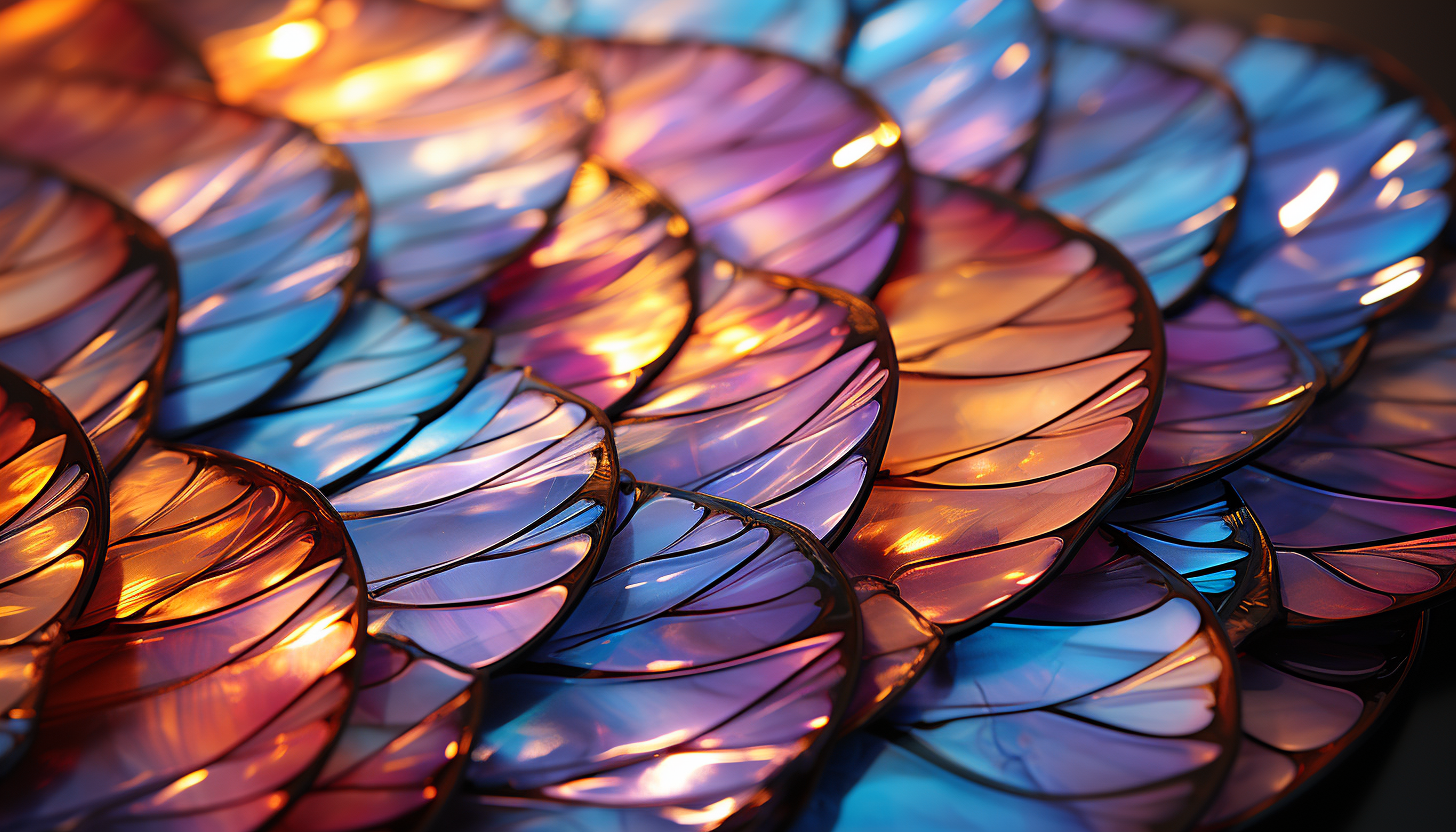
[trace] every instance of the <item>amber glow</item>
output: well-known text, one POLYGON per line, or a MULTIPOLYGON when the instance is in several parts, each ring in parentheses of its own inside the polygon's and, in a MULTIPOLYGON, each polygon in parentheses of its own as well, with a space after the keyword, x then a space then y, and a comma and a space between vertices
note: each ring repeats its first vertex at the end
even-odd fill
POLYGON ((276 28, 268 37, 266 50, 269 56, 278 59, 295 59, 303 57, 318 49, 323 42, 326 31, 322 24, 313 20, 286 23, 276 28))
POLYGON ((1338 173, 1332 169, 1327 168, 1320 171, 1312 182, 1300 193, 1279 209, 1278 218, 1287 233, 1294 234, 1303 228, 1314 215, 1326 204, 1337 188, 1339 181, 1338 173))
POLYGON ((1408 258, 1379 271, 1372 278, 1375 287, 1363 295, 1359 300, 1360 304, 1368 306, 1389 298, 1414 285, 1421 277, 1425 263, 1424 258, 1416 256, 1408 258))
POLYGON ((831 162, 835 167, 844 168, 862 159, 878 144, 873 135, 865 135, 853 139, 835 152, 831 158, 831 162))
POLYGON ((1371 175, 1376 178, 1384 178, 1393 172, 1413 156, 1417 148, 1416 143, 1409 138, 1396 144, 1371 167, 1371 175))
POLYGON ((993 74, 998 80, 1007 78, 1021 68, 1029 58, 1030 52, 1028 44, 1017 42, 1008 47, 997 60, 992 68, 993 74))
POLYGON ((811 729, 820 729, 824 727, 829 723, 829 716, 819 716, 809 721, 808 726, 811 729))
POLYGON ((445 755, 446 759, 453 759, 458 754, 459 748, 459 742, 453 741, 446 746, 445 755))
POLYGON ((24 43, 60 30, 71 25, 96 4, 97 0, 30 0, 13 5, 0 13, 0 47, 8 47, 24 43))
POLYGON ((1236 203, 1235 197, 1225 196, 1213 205, 1181 222, 1178 227, 1179 232, 1189 233, 1205 226, 1232 210, 1236 203))
POLYGON ((1266 403, 1270 406, 1280 404, 1293 398, 1308 389, 1311 385, 1306 383, 1273 398, 1266 403))

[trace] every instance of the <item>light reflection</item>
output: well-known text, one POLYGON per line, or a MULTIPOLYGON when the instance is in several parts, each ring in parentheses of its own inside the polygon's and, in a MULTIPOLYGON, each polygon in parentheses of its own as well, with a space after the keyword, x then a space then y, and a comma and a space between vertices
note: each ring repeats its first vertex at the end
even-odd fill
POLYGON ((831 158, 831 163, 838 168, 844 168, 862 159, 872 150, 876 147, 878 143, 873 135, 864 135, 854 139, 836 151, 831 158))
POLYGON ((1372 305, 1393 296, 1417 283, 1422 275, 1425 262, 1423 258, 1418 256, 1409 258, 1386 268, 1375 274, 1371 280, 1377 286, 1361 296, 1359 303, 1363 306, 1372 305))
POLYGON ((905 534, 889 548, 891 553, 906 554, 916 552, 939 542, 943 537, 933 532, 914 530, 905 534))
POLYGON ((322 43, 326 33, 325 27, 314 19, 287 23, 279 26, 268 37, 266 51, 270 57, 284 60, 301 58, 317 50, 322 43))
POLYGON ((1400 195, 1403 189, 1404 183, 1400 177, 1392 177, 1387 182, 1376 199, 1376 208, 1383 209, 1389 207, 1400 195))
POLYGON ((1339 181, 1339 174, 1334 169, 1326 168, 1321 170, 1307 188, 1279 209, 1278 217, 1281 224, 1291 236, 1302 229, 1314 215, 1326 204, 1337 188, 1339 181))
POLYGON ((1416 141, 1405 139, 1395 145, 1371 167, 1371 175, 1378 179, 1388 176, 1413 156, 1417 148, 1416 141))
POLYGON ((1305 383, 1297 387, 1271 399, 1266 403, 1269 406, 1280 404, 1293 398, 1311 387, 1312 383, 1305 383))
POLYGON ((993 75, 998 79, 1006 79, 1022 67, 1027 61, 1030 55, 1028 44, 1017 42, 1008 47, 993 65, 993 75))
POLYGON ((1176 229, 1181 233, 1190 233, 1204 227, 1225 214, 1235 206, 1236 202, 1235 198, 1231 196, 1225 196, 1211 206, 1181 222, 1176 229))

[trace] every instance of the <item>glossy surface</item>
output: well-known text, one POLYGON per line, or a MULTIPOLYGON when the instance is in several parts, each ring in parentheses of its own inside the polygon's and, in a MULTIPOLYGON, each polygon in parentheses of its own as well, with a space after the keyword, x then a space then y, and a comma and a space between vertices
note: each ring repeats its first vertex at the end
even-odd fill
POLYGON ((311 776, 344 722, 356 676, 355 657, 362 646, 362 578, 340 520, 314 492, 258 464, 197 449, 147 442, 111 482, 110 541, 95 589, 68 643, 59 650, 32 755, 0 787, 0 821, 7 830, 112 829, 127 823, 155 829, 256 829, 272 819, 311 776))
POLYGON ((895 276, 875 299, 888 320, 901 367, 896 415, 881 470, 864 511, 835 555, 848 574, 889 580, 913 608, 953 633, 971 630, 1005 604, 1030 592, 1060 565, 1127 486, 1138 449, 1150 427, 1162 379, 1163 347, 1153 300, 1133 269, 1104 244, 1039 213, 969 187, 920 179, 910 241, 895 276))
POLYGON ((802 831, 907 829, 944 830, 1172 830, 1186 828, 1213 796, 1233 760, 1238 737, 1238 707, 1233 656, 1217 620, 1191 587, 1141 556, 1118 550, 1100 535, 1091 537, 1065 572, 1007 618, 953 643, 880 723, 846 737, 834 752, 822 783, 794 829, 802 831))
MULTIPOLYGON (((648 42, 698 40, 754 46, 820 64, 831 63, 839 46, 847 16, 844 0, 756 0, 747 3, 730 0, 567 0, 547 4, 532 0, 505 0, 504 7, 518 18, 539 31, 601 38, 648 42)), ((490 0, 434 0, 444 5, 488 6, 490 0)))
POLYGON ((736 501, 800 525, 831 547, 843 536, 865 499, 884 452, 894 399, 893 348, 882 320, 871 305, 853 295, 799 280, 735 269, 725 261, 704 262, 705 298, 713 303, 698 317, 691 336, 671 363, 614 423, 614 433, 623 468, 644 479, 736 501))
POLYGON ((1349 628, 1317 634, 1276 632, 1239 654, 1243 736, 1233 768, 1220 793, 1200 824, 1200 829, 1222 829, 1236 826, 1292 797, 1303 786, 1329 770, 1371 728, 1399 690, 1418 654, 1425 625, 1424 616, 1393 623, 1349 628))
POLYGON ((1429 246, 1449 216, 1452 167, 1450 113, 1441 103, 1410 91, 1404 69, 1349 42, 1335 42, 1321 29, 1272 20, 1258 33, 1199 19, 1186 20, 1164 9, 1120 0, 1059 0, 1049 12, 1054 25, 1157 48, 1168 59, 1220 73, 1237 92, 1253 126, 1254 155, 1235 237, 1213 277, 1213 285, 1234 299, 1281 322, 1315 353, 1338 384, 1358 362, 1369 321, 1405 300, 1429 268, 1429 246))
POLYGON ((20 0, 4 4, 0 11, 0 65, 22 65, 60 71, 90 71, 135 78, 180 77, 201 78, 200 69, 160 33, 126 0, 20 0))
POLYGON ((45 389, 0 364, 0 776, 5 775, 31 742, 56 649, 80 613, 100 568, 107 525, 105 479, 100 463, 77 423, 45 389))
POLYGON ((886 3, 864 18, 846 52, 843 71, 847 80, 871 93, 900 123, 910 160, 918 172, 1010 188, 1025 173, 1050 85, 1048 62, 1052 49, 1031 0, 900 0, 886 3))
POLYGON ((1135 494, 1167 493, 1211 479, 1264 451, 1287 434, 1307 412, 1323 388, 1324 378, 1315 360, 1287 332, 1271 321, 1218 297, 1205 294, 1182 313, 1163 321, 1168 357, 1165 389, 1152 431, 1138 459, 1132 487, 1135 494))
POLYGON ((813 539, 777 520, 693 494, 624 484, 620 519, 600 574, 566 624, 517 671, 492 680, 492 701, 465 775, 472 797, 446 825, 456 829, 545 827, 607 829, 673 828, 696 829, 732 828, 775 817, 802 788, 844 711, 859 651, 858 625, 850 593, 813 539))
POLYGON ((470 674, 386 642, 370 639, 363 650, 363 670, 355 703, 337 744, 308 792, 301 796, 274 828, 302 832, 351 832, 355 830, 406 830, 418 828, 449 797, 468 748, 479 708, 484 704, 484 685, 470 674))
POLYGON ((537 40, 493 9, 478 14, 433 7, 407 0, 362 0, 329 4, 223 0, 159 0, 158 5, 200 51, 224 101, 248 105, 316 127, 321 137, 346 151, 368 192, 372 207, 371 278, 383 295, 411 307, 438 301, 482 279, 509 260, 547 226, 550 214, 565 196, 601 102, 583 74, 564 69, 537 40))
POLYGON ((1249 164, 1246 125, 1232 92, 1204 77, 1192 75, 1144 56, 1103 45, 1064 38, 1056 39, 1050 98, 1043 128, 1030 170, 1020 186, 1052 211, 1074 217, 1118 246, 1142 270, 1161 307, 1169 307, 1188 295, 1227 241, 1232 214, 1249 164))
POLYGON ((92 193, 42 171, 0 162, 0 361, 41 382, 59 397, 99 449, 104 466, 114 471, 153 425, 162 395, 163 378, 176 327, 177 271, 166 244, 139 220, 92 193))
POLYGON ((202 94, 96 78, 22 74, 5 78, 8 93, 0 100, 0 148, 52 162, 67 173, 115 198, 166 236, 179 264, 181 297, 177 344, 168 374, 158 425, 163 432, 180 433, 208 424, 262 398, 300 368, 344 311, 361 263, 365 223, 363 197, 343 157, 298 126, 220 105, 202 94))
POLYGON ((1147 503, 1121 506, 1114 510, 1104 528, 1123 545, 1153 554, 1159 561, 1181 576, 1212 605, 1232 644, 1236 646, 1254 632, 1277 622, 1282 612, 1275 573, 1273 548, 1258 521, 1233 486, 1221 481, 1180 491, 1147 503))
POLYGON ((541 377, 591 401, 613 416, 664 367, 686 338, 693 317, 696 252, 686 220, 643 183, 630 181, 593 160, 579 167, 566 200, 546 234, 518 259, 489 280, 435 307, 438 312, 464 324, 488 326, 494 337, 493 360, 499 364, 530 367, 541 377))
POLYGON ((697 240, 736 264, 819 281, 854 292, 870 291, 887 271, 901 231, 908 179, 898 127, 870 101, 822 71, 787 58, 724 46, 692 45, 649 46, 585 41, 570 43, 573 58, 601 79, 607 112, 594 137, 593 150, 612 163, 642 176, 674 201, 688 217, 697 240))

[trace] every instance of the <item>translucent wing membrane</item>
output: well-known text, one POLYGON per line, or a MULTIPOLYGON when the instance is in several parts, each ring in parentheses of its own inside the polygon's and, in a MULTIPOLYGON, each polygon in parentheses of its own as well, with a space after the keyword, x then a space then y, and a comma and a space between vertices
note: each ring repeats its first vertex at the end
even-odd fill
POLYGON ((164 242, 136 218, 94 194, 54 176, 22 166, 0 163, 0 336, 0 361, 42 382, 59 397, 98 447, 104 466, 113 470, 136 446, 155 419, 176 323, 177 268, 164 242))
POLYGON ((688 222, 645 184, 631 181, 592 160, 579 167, 567 199, 546 235, 518 259, 491 279, 435 307, 438 313, 462 324, 488 326, 494 336, 494 360, 500 364, 531 367, 538 374, 614 414, 666 364, 687 335, 692 320, 697 251, 688 236, 688 222))
POLYGON ((1231 774, 1199 827, 1205 829, 1222 829, 1237 826, 1292 796, 1302 786, 1329 770, 1378 719, 1403 684, 1419 650, 1426 624, 1425 615, 1400 621, 1313 634, 1277 631, 1239 654, 1243 736, 1231 774))
POLYGON ((371 601, 370 634, 411 644, 459 666, 480 670, 513 656, 546 633, 565 614, 595 569, 613 510, 617 466, 606 417, 584 401, 534 379, 521 369, 481 368, 485 346, 479 337, 365 294, 326 350, 281 394, 267 403, 267 413, 223 425, 200 438, 240 453, 253 453, 323 488, 342 515, 359 551, 371 601))
POLYGON ((900 123, 911 163, 921 173, 1011 187, 1024 175, 1049 87, 1048 60, 1052 49, 1031 0, 900 0, 886 3, 864 19, 851 42, 844 61, 844 77, 876 97, 900 123))
POLYGON ((0 364, 0 775, 5 775, 31 741, 56 650, 80 613, 100 567, 107 525, 105 480, 100 463, 80 427, 59 402, 43 388, 0 364))
POLYGON ((724 260, 704 268, 713 282, 705 293, 714 301, 698 318, 690 337, 670 365, 626 410, 613 429, 623 468, 647 479, 740 502, 798 524, 831 546, 844 534, 865 499, 884 452, 894 398, 894 352, 881 318, 870 304, 850 294, 800 280, 734 268, 724 260))
POLYGON ((371 0, 336 4, 241 2, 234 0, 160 0, 158 5, 197 44, 224 100, 251 106, 315 126, 324 139, 343 148, 359 172, 372 205, 371 266, 377 287, 389 298, 409 305, 432 304, 476 282, 508 261, 547 226, 550 214, 566 195, 601 101, 582 73, 564 69, 531 37, 493 8, 477 15, 403 0, 371 0))
POLYGON ((0 13, 0 65, 23 65, 61 71, 94 71, 140 79, 164 76, 198 78, 201 70, 161 34, 127 0, 21 0, 7 5, 0 13))
POLYGON ((980 830, 1173 830, 1187 828, 1212 798, 1232 762, 1238 739, 1238 699, 1233 656, 1218 621, 1190 586, 1154 562, 1119 548, 1101 534, 1091 537, 1065 572, 1009 617, 953 643, 880 723, 846 737, 834 752, 818 790, 795 830, 876 830, 892 828, 980 830))
POLYGON ((1279 620, 1281 610, 1272 548, 1257 519, 1228 482, 1217 482, 1194 488, 1184 489, 1148 503, 1119 507, 1109 518, 1108 532, 1125 546, 1148 552, 1183 578, 1212 604, 1232 643, 1238 645, 1248 635, 1279 620))
POLYGON ((274 829, 302 832, 352 832, 356 830, 404 830, 420 828, 450 794, 465 757, 484 696, 483 682, 470 674, 387 642, 369 639, 363 651, 363 669, 356 701, 338 742, 310 790, 299 799, 274 829))
POLYGON ((55 163, 69 174, 117 198, 168 238, 180 268, 181 304, 177 345, 169 371, 159 420, 162 431, 176 433, 203 426, 259 400, 299 369, 344 312, 361 259, 366 227, 362 194, 344 158, 296 125, 224 106, 197 94, 95 78, 22 74, 6 79, 8 93, 0 103, 0 147, 55 163))
POLYGON ((964 633, 1032 590, 1063 561, 1128 485, 1133 461, 1152 421, 1162 380, 1163 348, 1156 307, 1134 269, 1105 244, 1040 213, 967 187, 921 178, 910 240, 895 275, 876 299, 888 322, 901 368, 896 413, 879 479, 849 536, 834 554, 849 574, 890 581, 908 604, 937 624, 964 633))
POLYGON ((1053 211, 1078 218, 1127 253, 1145 275, 1161 307, 1173 305, 1193 290, 1229 237, 1231 212, 1237 202, 1249 161, 1245 122, 1232 92, 1208 78, 1196 76, 1145 56, 1098 44, 1060 38, 1055 43, 1051 91, 1045 123, 1032 165, 1022 187, 1053 211))
MULTIPOLYGON (((513 15, 540 31, 601 38, 656 42, 690 39, 756 46, 819 64, 827 64, 834 59, 846 22, 846 8, 842 0, 770 0, 745 4, 726 0, 701 0, 692 3, 679 0, 570 0, 558 3, 540 3, 529 0, 508 0, 503 4, 513 15)), ((489 4, 492 0, 431 0, 444 5, 481 7, 489 4)))
POLYGON ((1138 460, 1133 482, 1133 493, 1169 493, 1215 476, 1266 450, 1284 435, 1308 412, 1325 381, 1317 363, 1290 334, 1268 319, 1212 295, 1202 297, 1182 313, 1163 321, 1168 357, 1165 391, 1151 432, 1138 460))
POLYGON ((1369 321, 1405 299, 1429 268, 1427 248, 1450 215, 1449 185, 1452 171, 1450 113, 1438 100, 1412 92, 1405 70, 1384 55, 1372 56, 1364 49, 1325 46, 1325 34, 1308 27, 1273 21, 1259 34, 1199 19, 1187 20, 1161 8, 1124 0, 1049 0, 1051 20, 1058 26, 1159 50, 1169 60, 1218 72, 1235 89, 1254 128, 1254 155, 1235 237, 1213 276, 1213 286, 1236 300, 1281 322, 1314 352, 1338 384, 1357 364, 1369 321))
POLYGON ((32 754, 0 787, 0 820, 8 830, 111 829, 126 823, 154 829, 256 829, 272 819, 310 779, 339 732, 353 692, 357 651, 363 647, 361 577, 340 520, 314 491, 255 463, 198 449, 147 442, 111 482, 110 541, 99 578, 71 640, 59 650, 32 754))
POLYGON ((583 41, 572 43, 572 55, 602 80, 607 113, 594 138, 594 149, 606 159, 644 177, 682 207, 700 241, 737 264, 815 280, 851 291, 866 292, 884 275, 900 237, 907 180, 898 127, 869 100, 826 73, 793 60, 732 47, 685 44, 652 46, 583 41))
POLYGON ((563 627, 516 671, 492 680, 492 702, 465 775, 473 796, 459 807, 452 829, 522 828, 536 824, 569 829, 713 828, 735 827, 776 817, 802 792, 847 703, 859 650, 858 627, 851 594, 816 541, 799 530, 762 514, 688 492, 625 484, 617 528, 600 574, 563 627))

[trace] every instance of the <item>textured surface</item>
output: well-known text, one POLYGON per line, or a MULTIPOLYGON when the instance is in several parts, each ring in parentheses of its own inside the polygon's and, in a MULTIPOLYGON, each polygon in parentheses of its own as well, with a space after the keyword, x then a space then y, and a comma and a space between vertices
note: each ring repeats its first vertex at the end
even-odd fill
POLYGON ((166 244, 139 220, 94 194, 42 171, 0 163, 0 334, 0 361, 43 383, 59 397, 99 449, 104 466, 114 471, 154 424, 177 320, 177 271, 166 244))
POLYGON ((455 829, 546 827, 576 829, 727 829, 775 815, 796 799, 844 711, 859 651, 858 628, 851 595, 814 539, 778 521, 689 493, 625 484, 618 526, 599 578, 560 630, 515 672, 492 680, 492 701, 466 773, 471 798, 448 823, 455 829))
POLYGON ((0 364, 0 777, 5 774, 25 750, 33 734, 56 648, 62 643, 66 630, 75 622, 98 574, 105 545, 107 511, 103 470, 80 427, 56 399, 39 386, 0 364))
POLYGON ((271 820, 310 778, 339 731, 349 705, 357 669, 353 662, 363 645, 362 578, 342 524, 315 493, 259 464, 196 449, 147 442, 111 482, 109 546, 94 590, 69 642, 59 651, 31 757, 0 786, 0 821, 8 830, 113 829, 124 822, 157 829, 214 828, 252 830, 271 820))
POLYGON ((6 77, 7 94, 0 98, 0 148, 53 162, 68 174, 114 197, 167 237, 179 263, 181 295, 177 345, 170 366, 159 420, 162 431, 178 433, 210 423, 258 400, 297 371, 343 313, 362 259, 366 210, 355 178, 341 155, 298 126, 218 104, 207 95, 100 78, 25 73, 6 77))
POLYGON ((873 103, 824 72, 786 58, 724 46, 681 45, 649 46, 584 41, 571 43, 573 57, 597 75, 603 86, 607 112, 592 145, 603 158, 644 177, 680 206, 692 224, 697 240, 739 265, 815 280, 855 292, 868 292, 886 272, 900 235, 908 180, 899 130, 873 103))

